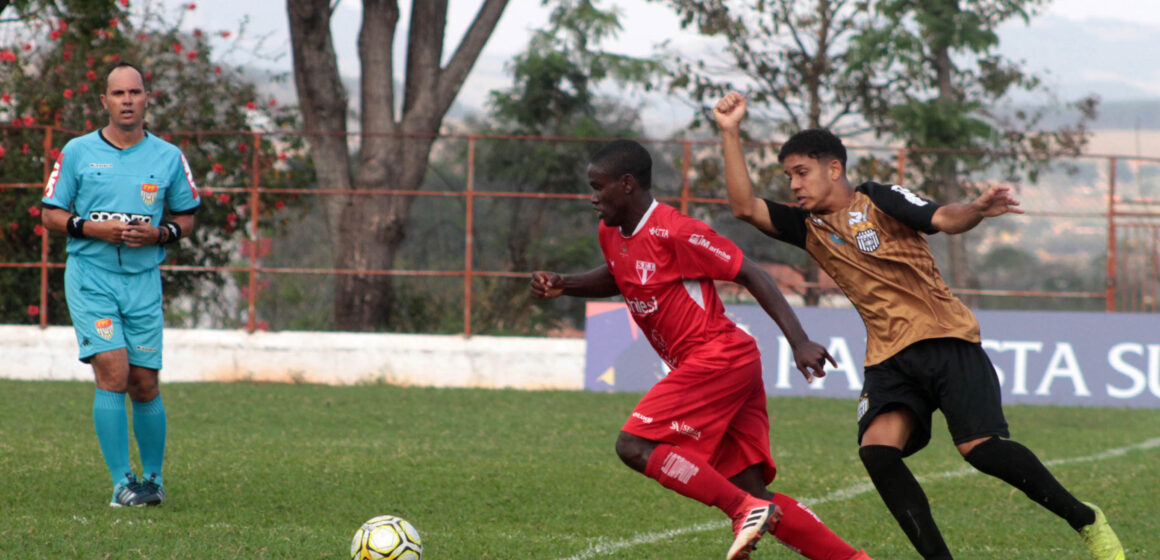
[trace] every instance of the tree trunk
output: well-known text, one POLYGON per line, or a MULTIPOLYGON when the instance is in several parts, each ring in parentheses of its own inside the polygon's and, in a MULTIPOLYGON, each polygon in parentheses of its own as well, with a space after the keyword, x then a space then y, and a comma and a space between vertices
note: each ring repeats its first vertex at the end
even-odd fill
MULTIPOLYGON (((936 84, 938 91, 937 103, 949 108, 959 106, 961 102, 952 82, 954 68, 949 46, 951 42, 949 37, 936 37, 931 42, 934 67, 936 71, 936 84)), ((948 282, 951 288, 976 288, 979 282, 970 269, 966 244, 966 233, 948 236, 947 243, 948 249, 949 275, 948 282)), ((935 187, 935 199, 944 202, 959 201, 963 196, 963 190, 958 180, 956 160, 954 154, 939 153, 935 155, 935 160, 933 183, 935 187)), ((942 11, 942 21, 950 21, 958 11, 957 5, 951 0, 943 0, 935 11, 942 11)), ((961 138, 936 138, 935 145, 945 147, 953 147, 960 144, 961 138)), ((959 294, 960 299, 970 307, 976 307, 979 302, 978 296, 973 294, 959 294)))
MULTIPOLYGON (((509 0, 485 0, 446 67, 442 65, 448 0, 418 0, 412 6, 401 113, 396 117, 393 45, 400 11, 396 0, 362 0, 363 20, 358 42, 361 67, 360 100, 361 118, 360 149, 356 174, 351 174, 345 122, 347 102, 339 80, 330 31, 330 0, 287 0, 295 65, 294 71, 305 123, 311 135, 312 156, 322 188, 350 190, 383 189, 419 190, 427 168, 431 146, 443 119, 509 0)), ((337 270, 350 271, 389 271, 405 235, 413 197, 354 194, 331 197, 328 214, 337 270)), ((338 329, 356 331, 390 328, 395 291, 389 274, 338 274, 334 305, 335 322, 338 329)))

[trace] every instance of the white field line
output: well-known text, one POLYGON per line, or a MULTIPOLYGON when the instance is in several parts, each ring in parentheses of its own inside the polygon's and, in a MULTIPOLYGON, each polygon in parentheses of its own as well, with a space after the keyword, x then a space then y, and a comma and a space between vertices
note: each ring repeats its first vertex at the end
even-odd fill
MULTIPOLYGON (((664 531, 639 534, 627 539, 615 540, 598 539, 585 550, 560 560, 584 560, 611 555, 623 549, 666 540, 685 534, 721 529, 729 525, 725 520, 719 520, 664 531)), ((1046 466, 1055 466, 1097 461, 1123 456, 1132 451, 1156 449, 1160 446, 1160 438, 1153 438, 1136 444, 1106 450, 1092 455, 1043 461, 1046 466)), ((846 500, 875 490, 871 483, 865 482, 837 490, 818 498, 798 499, 802 503, 811 507, 826 503, 846 500)), ((922 483, 956 478, 979 473, 975 468, 968 467, 960 469, 916 477, 922 483)))

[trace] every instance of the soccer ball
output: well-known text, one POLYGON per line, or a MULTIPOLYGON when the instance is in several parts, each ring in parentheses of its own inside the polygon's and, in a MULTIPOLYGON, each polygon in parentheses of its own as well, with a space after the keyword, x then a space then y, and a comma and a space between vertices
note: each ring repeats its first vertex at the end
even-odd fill
POLYGON ((351 560, 420 560, 422 553, 422 543, 418 531, 407 521, 394 515, 381 515, 368 520, 356 531, 351 544, 351 560))

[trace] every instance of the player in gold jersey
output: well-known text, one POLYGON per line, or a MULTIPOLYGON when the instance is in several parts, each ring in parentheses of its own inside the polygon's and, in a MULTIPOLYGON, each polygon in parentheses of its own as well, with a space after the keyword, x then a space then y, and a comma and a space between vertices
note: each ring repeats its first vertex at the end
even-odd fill
POLYGON ((853 187, 846 176, 846 150, 840 139, 824 129, 807 129, 791 136, 778 152, 798 205, 792 206, 755 197, 740 139, 740 124, 746 113, 746 100, 738 93, 729 93, 719 101, 713 112, 722 136, 726 184, 733 214, 771 237, 803 248, 838 285, 860 313, 867 331, 866 380, 859 404, 859 455, 877 491, 917 551, 926 559, 952 559, 934 520, 927 497, 903 460, 929 443, 932 413, 941 409, 958 451, 977 470, 1007 482, 1065 521, 1079 533, 1093 560, 1123 560, 1123 549, 1100 509, 1071 495, 1029 449, 1010 439, 995 370, 981 345, 977 320, 971 311, 951 293, 938 271, 923 234, 967 232, 986 218, 1022 212, 1007 186, 992 187, 970 202, 937 204, 900 187, 869 182, 853 187))

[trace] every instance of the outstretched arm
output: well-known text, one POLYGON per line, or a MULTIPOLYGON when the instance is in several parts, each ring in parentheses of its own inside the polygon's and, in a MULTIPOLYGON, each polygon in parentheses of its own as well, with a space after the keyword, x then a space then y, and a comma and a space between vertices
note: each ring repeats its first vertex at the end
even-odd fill
POLYGON ((942 232, 950 234, 962 233, 968 231, 977 225, 985 218, 993 217, 1008 213, 1025 213, 1022 209, 1018 208, 1019 202, 1013 198, 1010 187, 1006 186, 993 186, 969 203, 953 203, 941 206, 934 214, 931 219, 932 226, 942 232))
POLYGON ((796 315, 770 276, 749 259, 745 258, 734 282, 744 286, 755 298, 768 315, 776 322, 787 339, 793 351, 796 367, 810 383, 814 377, 825 377, 824 365, 827 360, 836 367, 836 363, 823 346, 809 340, 796 315))
POLYGON ((537 299, 553 299, 562 295, 591 298, 601 298, 614 296, 620 293, 611 274, 606 265, 602 266, 585 273, 563 276, 555 272, 541 271, 533 272, 530 284, 532 296, 537 299))
POLYGON ((720 130, 725 171, 725 180, 730 206, 734 216, 766 232, 776 233, 766 204, 755 196, 744 156, 740 133, 740 124, 746 113, 746 101, 739 93, 731 92, 721 99, 714 108, 713 113, 720 130))

